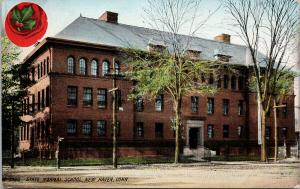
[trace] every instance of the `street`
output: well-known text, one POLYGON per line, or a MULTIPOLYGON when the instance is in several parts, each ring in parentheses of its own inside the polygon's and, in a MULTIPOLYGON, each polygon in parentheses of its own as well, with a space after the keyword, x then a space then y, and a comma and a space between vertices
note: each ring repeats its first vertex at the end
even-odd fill
POLYGON ((191 164, 181 164, 177 165, 171 164, 139 165, 124 165, 115 170, 110 166, 96 166, 74 167, 63 167, 58 171, 53 167, 18 167, 12 170, 8 167, 3 167, 4 188, 11 188, 15 187, 20 188, 47 188, 51 187, 68 188, 81 188, 88 187, 90 188, 113 187, 200 187, 207 188, 212 187, 216 188, 223 187, 227 188, 231 187, 240 188, 290 188, 299 187, 300 181, 300 173, 299 169, 300 163, 296 162, 265 163, 253 162, 202 162, 191 164))

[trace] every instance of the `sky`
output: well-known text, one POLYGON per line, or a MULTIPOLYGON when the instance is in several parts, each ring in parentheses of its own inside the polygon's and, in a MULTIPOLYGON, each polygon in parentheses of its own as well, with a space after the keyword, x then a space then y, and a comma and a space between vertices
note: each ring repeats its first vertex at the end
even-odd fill
MULTIPOLYGON (((119 13, 119 23, 144 27, 150 27, 145 20, 146 15, 144 11, 147 5, 147 0, 28 0, 28 2, 33 2, 41 6, 48 16, 48 28, 44 37, 53 36, 81 15, 85 17, 94 18, 99 18, 100 15, 106 11, 110 11, 119 13)), ((222 33, 226 33, 232 35, 232 43, 243 44, 243 42, 236 36, 234 32, 230 30, 230 23, 228 15, 226 15, 224 9, 219 8, 202 28, 197 36, 203 38, 212 39, 216 36, 222 33)), ((201 5, 201 11, 200 15, 202 20, 208 16, 209 12, 214 12, 218 7, 222 7, 219 0, 202 0, 201 5)), ((25 1, 17 0, 2 0, 2 22, 3 24, 7 13, 14 5, 25 1)), ((21 60, 34 48, 30 47, 28 48, 22 48, 21 60)))

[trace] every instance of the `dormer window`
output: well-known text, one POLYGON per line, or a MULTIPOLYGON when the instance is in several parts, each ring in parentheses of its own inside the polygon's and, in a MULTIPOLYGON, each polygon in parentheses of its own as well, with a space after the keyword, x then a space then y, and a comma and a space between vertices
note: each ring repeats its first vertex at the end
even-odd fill
POLYGON ((189 58, 194 59, 200 59, 200 57, 201 51, 195 50, 187 50, 187 52, 186 53, 189 58))
POLYGON ((229 61, 231 57, 231 56, 220 54, 216 54, 215 57, 218 61, 225 62, 229 62, 229 61))

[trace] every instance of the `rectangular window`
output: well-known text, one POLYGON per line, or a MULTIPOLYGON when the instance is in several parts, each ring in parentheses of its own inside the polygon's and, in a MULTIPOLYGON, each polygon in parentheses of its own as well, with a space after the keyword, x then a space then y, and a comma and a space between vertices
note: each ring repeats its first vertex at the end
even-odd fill
POLYGON ((214 112, 214 98, 208 98, 207 103, 207 113, 209 114, 213 114, 214 112))
POLYGON ((283 117, 286 118, 287 118, 288 112, 287 103, 284 103, 282 104, 286 106, 282 108, 283 117))
POLYGON ((136 123, 135 132, 134 132, 136 137, 143 137, 144 135, 144 123, 142 122, 138 122, 136 123))
POLYGON ((35 95, 33 93, 32 98, 32 113, 36 112, 35 111, 35 95))
POLYGON ((228 115, 229 113, 229 100, 227 99, 223 99, 223 115, 228 115))
POLYGON ((77 121, 75 120, 68 120, 67 123, 67 135, 76 135, 77 133, 77 121))
POLYGON ((244 134, 244 127, 240 125, 240 126, 237 127, 237 134, 239 138, 243 138, 244 134))
POLYGON ((49 57, 47 57, 47 73, 49 73, 50 66, 49 63, 49 57))
POLYGON ((143 99, 142 97, 138 97, 136 100, 136 111, 138 112, 142 112, 144 108, 144 104, 143 99))
POLYGON ((46 60, 44 60, 43 65, 43 74, 46 75, 46 60))
POLYGON ((208 136, 208 138, 213 138, 214 136, 214 126, 210 124, 209 124, 207 128, 208 136))
POLYGON ((85 120, 84 122, 83 120, 82 130, 82 134, 87 135, 91 135, 92 133, 92 121, 90 120, 85 120))
POLYGON ((97 135, 100 136, 106 136, 106 121, 104 120, 100 120, 98 121, 97 122, 97 135))
POLYGON ((116 93, 116 107, 122 107, 122 95, 121 90, 116 90, 115 93, 116 91, 115 95, 116 93))
POLYGON ((42 102, 41 103, 42 109, 45 108, 45 91, 43 88, 42 93, 42 97, 41 98, 42 102))
POLYGON ((161 112, 163 109, 163 95, 158 95, 155 100, 155 109, 157 112, 161 112))
POLYGON ((50 96, 49 87, 46 87, 46 107, 49 107, 50 103, 50 96))
POLYGON ((92 98, 93 100, 92 95, 92 88, 84 88, 83 99, 83 105, 86 106, 91 106, 93 103, 92 98))
POLYGON ((239 100, 238 105, 238 115, 244 115, 245 113, 244 105, 244 101, 243 100, 239 100))
POLYGON ((97 103, 99 108, 106 108, 107 102, 107 90, 105 89, 98 89, 97 92, 97 103))
POLYGON ((198 105, 199 97, 197 96, 191 96, 191 111, 195 113, 198 112, 198 105))
POLYGON ((77 87, 73 86, 68 86, 68 91, 67 89, 68 100, 67 104, 70 105, 77 105, 77 87))
POLYGON ((163 138, 163 123, 155 123, 155 137, 158 138, 163 138))
POLYGON ((39 80, 41 76, 40 69, 40 64, 38 64, 38 78, 39 80))
POLYGON ((39 91, 38 94, 38 111, 40 111, 41 107, 41 103, 40 105, 41 101, 41 95, 39 91))
POLYGON ((288 132, 287 131, 287 127, 282 127, 281 130, 281 138, 284 140, 288 139, 287 138, 288 132))
POLYGON ((223 125, 223 138, 228 138, 229 136, 229 125, 223 125))
POLYGON ((267 140, 270 140, 271 136, 271 127, 269 126, 266 127, 266 131, 265 135, 267 140))

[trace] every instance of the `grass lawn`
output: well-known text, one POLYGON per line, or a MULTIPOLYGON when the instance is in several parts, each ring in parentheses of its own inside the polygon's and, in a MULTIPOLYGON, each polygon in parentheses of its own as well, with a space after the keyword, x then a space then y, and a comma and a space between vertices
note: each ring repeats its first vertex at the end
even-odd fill
MULTIPOLYGON (((167 163, 172 163, 174 162, 174 158, 170 157, 120 157, 122 158, 118 158, 118 164, 121 165, 133 165, 146 164, 167 163)), ((66 166, 89 166, 108 165, 112 165, 112 158, 103 158, 101 159, 77 159, 61 160, 61 167, 66 166)), ((38 159, 27 159, 23 160, 21 159, 15 161, 15 165, 18 166, 56 166, 56 160, 48 160, 44 159, 41 161, 38 159)), ((180 161, 183 163, 188 163, 197 162, 186 158, 184 158, 180 161)), ((9 161, 3 161, 3 165, 9 165, 9 161)))

